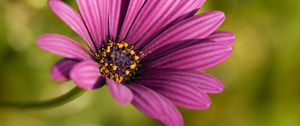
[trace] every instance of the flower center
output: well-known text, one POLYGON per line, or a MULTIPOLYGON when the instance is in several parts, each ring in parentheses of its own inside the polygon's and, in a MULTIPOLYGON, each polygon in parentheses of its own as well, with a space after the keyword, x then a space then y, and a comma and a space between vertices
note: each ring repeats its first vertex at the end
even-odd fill
POLYGON ((119 83, 128 83, 134 80, 140 67, 140 61, 143 54, 143 52, 139 52, 135 50, 133 50, 133 46, 123 41, 113 41, 109 40, 106 44, 103 44, 101 49, 99 49, 97 54, 96 55, 100 69, 100 73, 105 77, 113 80, 119 83))

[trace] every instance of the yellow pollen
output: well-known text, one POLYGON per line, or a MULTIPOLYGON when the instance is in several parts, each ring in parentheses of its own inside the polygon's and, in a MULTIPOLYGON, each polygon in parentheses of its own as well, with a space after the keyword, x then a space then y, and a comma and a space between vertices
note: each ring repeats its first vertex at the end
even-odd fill
POLYGON ((103 67, 100 69, 100 73, 101 72, 105 71, 105 67, 103 67))
POLYGON ((108 65, 108 63, 105 63, 106 68, 108 65))
POLYGON ((124 80, 123 76, 120 76, 119 79, 119 83, 123 81, 124 80))
POLYGON ((135 61, 139 60, 140 57, 136 55, 134 56, 134 60, 137 60, 135 61))
POLYGON ((130 45, 128 43, 124 43, 125 48, 126 48, 130 45))
POLYGON ((110 78, 114 79, 116 77, 114 75, 110 75, 110 78))
POLYGON ((111 51, 110 47, 109 47, 106 49, 106 53, 110 53, 111 51))
POLYGON ((130 50, 130 54, 133 55, 135 54, 135 51, 134 50, 130 50))
POLYGON ((101 58, 100 63, 104 63, 104 60, 102 59, 101 58))
POLYGON ((123 48, 124 45, 121 43, 117 43, 118 48, 123 48))
POLYGON ((115 72, 116 71, 118 67, 115 65, 114 64, 112 68, 115 72))
POLYGON ((130 65, 130 69, 135 69, 137 65, 135 62, 134 64, 130 65))
POLYGON ((109 70, 105 70, 105 73, 109 73, 109 70))
POLYGON ((127 69, 125 72, 126 75, 129 75, 130 73, 129 69, 128 71, 127 69))

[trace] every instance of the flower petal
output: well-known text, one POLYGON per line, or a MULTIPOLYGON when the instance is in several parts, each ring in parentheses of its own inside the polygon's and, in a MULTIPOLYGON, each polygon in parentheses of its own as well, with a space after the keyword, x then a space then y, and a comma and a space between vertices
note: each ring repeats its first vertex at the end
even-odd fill
POLYGON ((177 43, 169 44, 167 45, 162 47, 154 52, 151 53, 147 55, 142 59, 142 63, 149 62, 151 62, 160 58, 176 51, 192 46, 199 44, 206 43, 213 43, 213 41, 204 39, 205 40, 186 40, 175 42, 177 43))
POLYGON ((232 45, 235 40, 235 35, 233 33, 225 31, 217 31, 213 33, 206 38, 210 40, 211 40, 217 43, 223 44, 232 45))
POLYGON ((130 103, 133 99, 133 94, 130 89, 129 89, 125 86, 122 84, 116 83, 115 81, 108 79, 106 79, 107 84, 111 92, 111 93, 116 100, 121 104, 126 104, 130 103))
POLYGON ((47 34, 38 38, 37 43, 37 45, 41 48, 45 50, 61 56, 63 56, 67 58, 77 59, 86 60, 93 59, 89 52, 83 47, 78 43, 71 39, 62 35, 54 34, 47 34))
POLYGON ((86 89, 88 90, 97 88, 104 85, 105 81, 105 80, 100 74, 99 68, 96 62, 92 61, 86 61, 79 63, 73 67, 70 73, 71 79, 81 88, 86 89))
POLYGON ((95 51, 95 47, 93 42, 89 35, 89 33, 83 21, 81 16, 72 8, 65 3, 60 0, 49 0, 48 2, 49 6, 55 14, 61 18, 66 24, 80 36, 82 37, 82 38, 87 44, 94 53, 95 51))
POLYGON ((107 32, 108 26, 107 27, 108 22, 104 20, 108 20, 109 19, 105 18, 105 12, 102 12, 99 10, 104 9, 105 5, 108 5, 108 1, 106 0, 77 0, 77 4, 84 21, 95 43, 96 47, 100 48, 101 47, 101 43, 105 40, 107 36, 107 32))
POLYGON ((125 40, 126 36, 134 22, 136 18, 139 13, 145 2, 145 0, 131 0, 129 4, 126 16, 124 20, 124 22, 122 26, 122 28, 120 32, 120 40, 125 40))
POLYGON ((155 31, 155 29, 163 24, 164 19, 166 19, 171 13, 175 8, 180 1, 181 0, 148 0, 145 4, 141 11, 136 20, 132 26, 131 30, 130 30, 126 39, 129 43, 133 44, 140 40, 146 32, 147 33, 151 31, 151 33, 155 31), (150 29, 154 29, 154 31, 152 30, 150 29))
POLYGON ((232 46, 233 42, 235 41, 235 37, 233 33, 225 31, 217 31, 206 37, 208 38, 197 40, 187 40, 179 41, 166 45, 151 53, 147 55, 143 58, 142 62, 150 62, 166 55, 185 48, 199 44, 208 43, 212 43, 216 44, 232 46))
POLYGON ((166 23, 168 23, 172 22, 174 24, 192 16, 194 16, 196 13, 202 6, 206 0, 191 0, 185 1, 187 0, 181 0, 179 4, 178 4, 176 8, 172 13, 169 18, 168 17, 166 23))
POLYGON ((179 50, 157 59, 147 63, 144 63, 145 67, 145 68, 149 69, 156 68, 176 68, 180 69, 197 70, 203 70, 214 66, 222 62, 229 57, 232 51, 232 47, 227 45, 223 45, 212 43, 201 43, 203 44, 198 44, 194 46, 192 46, 179 50))
MULTIPOLYGON (((137 83, 145 86, 159 93, 167 98, 176 105, 184 107, 190 109, 196 109, 200 110, 207 109, 210 107, 210 100, 206 93, 204 92, 199 88, 197 88, 191 84, 187 83, 182 80, 175 79, 171 77, 165 76, 159 76, 161 77, 144 78, 137 83)), ((183 78, 186 79, 188 78, 183 78)))
POLYGON ((223 23, 224 19, 224 13, 219 11, 210 11, 212 12, 207 12, 187 19, 173 26, 154 39, 147 45, 143 47, 141 47, 145 54, 146 55, 154 51, 159 48, 169 44, 184 40, 203 39, 205 38, 212 33, 223 23))
POLYGON ((112 40, 116 40, 118 35, 118 33, 123 23, 127 10, 129 4, 129 0, 110 0, 110 4, 109 19, 109 29, 110 37, 112 40))
POLYGON ((141 38, 136 44, 135 42, 135 48, 138 49, 144 46, 159 35, 164 31, 174 25, 190 17, 194 16, 199 9, 203 4, 206 1, 204 0, 180 0, 180 2, 176 5, 177 4, 172 4, 177 6, 172 10, 173 9, 169 9, 168 11, 172 11, 171 14, 166 15, 169 17, 159 19, 159 21, 152 26, 141 38))
POLYGON ((75 65, 80 62, 80 61, 72 59, 62 59, 55 63, 51 70, 51 75, 54 80, 59 81, 65 81, 70 79, 69 75, 71 70, 73 67, 75 65))
POLYGON ((181 84, 182 85, 186 85, 191 87, 200 89, 202 91, 200 92, 209 93, 219 93, 223 92, 224 87, 223 83, 216 78, 210 75, 205 74, 197 71, 184 70, 174 69, 153 69, 150 71, 144 72, 141 76, 141 81, 146 80, 155 80, 155 82, 161 80, 170 80, 170 82, 176 82, 181 84))
POLYGON ((109 29, 109 25, 108 27, 109 23, 109 0, 98 0, 97 3, 100 9, 101 23, 103 28, 101 29, 103 32, 104 41, 108 41, 107 38, 108 40, 109 29))
POLYGON ((134 93, 134 97, 132 103, 134 106, 147 115, 155 119, 159 120, 167 126, 183 126, 183 119, 180 113, 177 109, 169 100, 150 89, 143 86, 137 85, 128 86, 132 91, 134 93))

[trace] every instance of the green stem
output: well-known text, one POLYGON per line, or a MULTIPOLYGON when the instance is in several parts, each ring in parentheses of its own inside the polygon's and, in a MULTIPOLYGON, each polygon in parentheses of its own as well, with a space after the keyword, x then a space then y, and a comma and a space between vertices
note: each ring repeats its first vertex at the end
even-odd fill
POLYGON ((75 87, 70 91, 63 95, 56 98, 51 99, 46 101, 39 102, 25 103, 5 102, 1 102, 0 100, 0 108, 10 108, 27 109, 33 109, 50 108, 55 107, 66 104, 67 103, 84 94, 85 90, 81 89, 77 87, 75 87))

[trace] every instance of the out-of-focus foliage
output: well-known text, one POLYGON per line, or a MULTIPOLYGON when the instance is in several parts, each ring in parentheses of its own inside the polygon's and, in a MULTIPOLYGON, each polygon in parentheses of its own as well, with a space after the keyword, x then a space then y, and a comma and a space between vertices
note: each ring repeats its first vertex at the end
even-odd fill
MULTIPOLYGON (((199 111, 180 109, 183 114, 187 126, 300 126, 300 120, 300 67, 300 0, 208 0, 200 12, 211 10, 223 10, 227 16, 225 24, 220 28, 235 32, 237 39, 234 45, 234 53, 229 60, 206 72, 216 76, 226 84, 225 93, 217 95, 211 95, 213 103, 209 110, 199 111)), ((0 0, 0 101, 38 101, 58 96, 66 92, 73 87, 72 81, 60 85, 50 79, 49 72, 51 65, 61 57, 59 57, 43 51, 36 46, 35 39, 40 35, 46 33, 61 33, 82 42, 74 33, 47 8, 46 0, 0 0)), ((114 101, 106 87, 94 91, 90 91, 83 96, 68 104, 57 108, 45 110, 30 110, 0 109, 0 126, 6 126, 126 126, 157 126, 162 125, 145 116, 130 105, 122 106, 114 101)), ((75 5, 73 1, 69 4, 75 5)))

